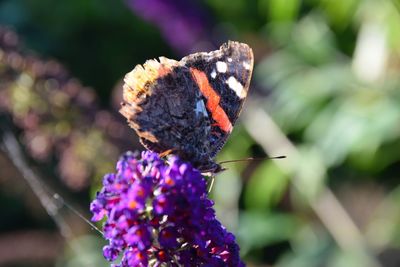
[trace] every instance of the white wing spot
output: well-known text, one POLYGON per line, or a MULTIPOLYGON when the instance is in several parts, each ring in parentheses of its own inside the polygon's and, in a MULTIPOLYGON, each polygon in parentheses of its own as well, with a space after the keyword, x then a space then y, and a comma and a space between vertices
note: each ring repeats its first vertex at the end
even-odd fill
POLYGON ((226 82, 228 84, 229 88, 233 90, 239 98, 243 98, 245 95, 243 91, 243 85, 232 76, 230 76, 226 82))
POLYGON ((198 100, 196 103, 196 110, 195 108, 196 115, 201 114, 203 114, 204 117, 208 117, 208 114, 203 100, 198 100))
POLYGON ((228 67, 226 63, 221 61, 217 61, 219 62, 216 62, 216 65, 217 71, 221 73, 225 73, 227 71, 227 67, 228 67))
POLYGON ((250 64, 247 62, 243 62, 243 67, 247 70, 251 69, 250 68, 250 64))
POLYGON ((216 78, 217 74, 215 70, 215 69, 211 72, 211 76, 214 80, 216 78))

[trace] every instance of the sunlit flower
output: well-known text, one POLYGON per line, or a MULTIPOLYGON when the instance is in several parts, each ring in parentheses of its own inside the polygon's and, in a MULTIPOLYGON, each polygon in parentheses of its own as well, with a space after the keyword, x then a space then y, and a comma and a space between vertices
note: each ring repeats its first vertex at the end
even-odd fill
POLYGON ((216 219, 212 201, 207 198, 207 190, 206 181, 198 170, 174 156, 165 162, 156 153, 144 152, 140 158, 131 153, 126 153, 117 164, 117 173, 106 175, 103 182, 103 187, 91 205, 92 221, 106 220, 103 227, 104 237, 110 242, 103 250, 104 257, 110 261, 115 261, 121 254, 122 258, 117 266, 123 267, 132 266, 146 266, 151 265, 158 266, 163 263, 169 266, 244 266, 239 257, 239 248, 235 241, 235 237, 224 228, 216 219))

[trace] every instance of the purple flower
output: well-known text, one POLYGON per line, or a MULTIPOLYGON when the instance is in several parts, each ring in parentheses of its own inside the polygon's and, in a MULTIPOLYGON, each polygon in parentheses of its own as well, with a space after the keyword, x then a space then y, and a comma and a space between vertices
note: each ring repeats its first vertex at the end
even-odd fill
POLYGON ((122 254, 122 259, 120 263, 113 265, 118 267, 139 266, 148 266, 150 261, 155 267, 160 265, 177 266, 244 266, 239 256, 239 248, 235 241, 235 237, 224 228, 216 219, 212 201, 207 198, 206 181, 198 170, 174 156, 165 162, 156 153, 144 152, 139 159, 132 153, 125 153, 117 164, 117 173, 105 175, 103 183, 103 187, 91 204, 92 220, 97 221, 106 218, 103 229, 105 238, 110 242, 104 247, 103 254, 107 260, 114 261, 122 254))
POLYGON ((170 226, 166 227, 159 232, 158 239, 159 242, 161 247, 168 249, 172 248, 176 248, 178 245, 179 244, 176 237, 177 237, 178 234, 175 228, 170 226))
POLYGON ((119 251, 115 248, 111 246, 105 246, 103 249, 103 254, 106 259, 110 261, 114 261, 118 257, 119 251))
POLYGON ((154 24, 159 28, 164 37, 170 44, 174 48, 183 54, 187 54, 189 52, 198 44, 205 41, 209 26, 207 22, 208 17, 200 1, 174 0, 127 0, 128 4, 137 15, 154 24))

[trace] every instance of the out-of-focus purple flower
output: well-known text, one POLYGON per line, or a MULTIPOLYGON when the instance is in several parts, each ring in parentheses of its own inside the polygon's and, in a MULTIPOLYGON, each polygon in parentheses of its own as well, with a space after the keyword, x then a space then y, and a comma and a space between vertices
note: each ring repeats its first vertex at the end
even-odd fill
POLYGON ((120 160, 117 164, 117 173, 106 175, 103 182, 103 187, 91 204, 92 220, 97 221, 105 219, 104 230, 104 237, 110 242, 103 250, 104 257, 110 261, 114 261, 122 254, 121 262, 115 266, 123 267, 134 266, 147 266, 150 262, 155 266, 165 265, 170 266, 244 266, 239 256, 239 248, 235 241, 233 234, 229 233, 216 219, 212 201, 207 198, 206 182, 198 170, 174 156, 165 162, 156 153, 144 152, 139 158, 128 152, 120 160))
POLYGON ((99 109, 98 100, 93 90, 82 85, 65 70, 62 65, 53 60, 43 60, 25 48, 19 41, 18 35, 8 27, 0 25, 0 112, 11 119, 6 122, 10 124, 10 128, 17 128, 18 138, 30 158, 38 163, 37 167, 42 168, 47 171, 55 167, 54 171, 58 173, 65 184, 72 189, 81 190, 87 187, 91 178, 96 178, 113 169, 111 162, 117 158, 123 148, 133 145, 132 140, 133 132, 126 127, 126 123, 115 113, 99 109))
POLYGON ((134 10, 137 15, 154 24, 159 28, 163 35, 170 45, 182 54, 186 54, 193 51, 197 44, 202 42, 206 35, 209 26, 207 22, 208 16, 201 5, 200 1, 195 0, 191 1, 183 0, 127 0, 128 5, 134 10))

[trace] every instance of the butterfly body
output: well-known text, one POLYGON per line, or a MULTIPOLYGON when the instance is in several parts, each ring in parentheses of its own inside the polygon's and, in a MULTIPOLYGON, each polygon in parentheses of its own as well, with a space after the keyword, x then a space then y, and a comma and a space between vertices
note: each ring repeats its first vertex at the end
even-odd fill
POLYGON ((122 106, 120 111, 127 119, 130 125, 139 136, 142 144, 150 150, 161 153, 168 151, 179 156, 183 159, 189 161, 202 172, 217 172, 222 169, 213 159, 225 143, 241 110, 249 88, 253 65, 253 57, 252 50, 248 45, 236 42, 229 42, 221 46, 219 50, 192 54, 177 61, 161 57, 157 60, 148 60, 145 64, 136 66, 134 70, 127 74, 125 80, 122 106))

